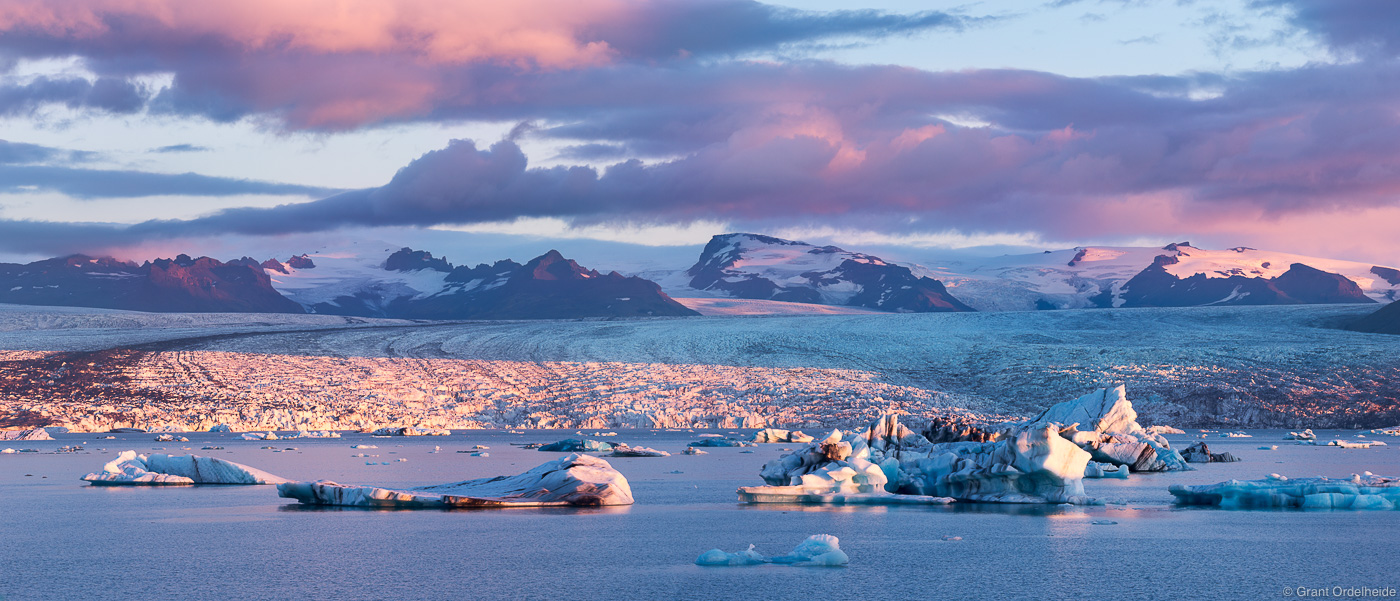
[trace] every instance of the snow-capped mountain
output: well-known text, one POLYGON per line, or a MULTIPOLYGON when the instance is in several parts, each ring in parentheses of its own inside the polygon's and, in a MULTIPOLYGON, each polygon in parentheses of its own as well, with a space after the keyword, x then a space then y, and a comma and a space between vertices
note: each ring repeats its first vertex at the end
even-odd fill
POLYGON ((1347 303, 1364 303, 1391 300, 1400 295, 1400 270, 1389 267, 1241 247, 1224 250, 1199 249, 1185 242, 1159 247, 1090 247, 933 264, 913 270, 943 280, 951 293, 978 310, 1014 310, 1109 307, 1347 303))
MULTIPOLYGON (((874 256, 847 251, 834 246, 819 246, 755 234, 735 233, 714 236, 703 250, 697 263, 685 272, 682 289, 712 296, 859 307, 895 312, 932 312, 973 310, 948 293, 938 280, 913 274, 909 267, 893 264, 874 256)), ((677 273, 668 283, 676 284, 681 275, 677 273)))
POLYGON ((656 284, 644 279, 586 269, 553 250, 522 265, 510 260, 474 266, 456 266, 427 252, 403 248, 386 256, 332 253, 295 257, 285 263, 268 261, 273 288, 313 313, 353 316, 422 319, 522 319, 636 316, 681 316, 697 314, 666 296, 656 284))
POLYGON ((244 258, 226 263, 207 257, 192 258, 182 254, 173 259, 159 259, 141 264, 113 259, 74 255, 24 264, 0 264, 0 302, 31 305, 74 306, 166 312, 221 312, 302 313, 301 307, 285 298, 274 289, 263 269, 252 259, 244 258))

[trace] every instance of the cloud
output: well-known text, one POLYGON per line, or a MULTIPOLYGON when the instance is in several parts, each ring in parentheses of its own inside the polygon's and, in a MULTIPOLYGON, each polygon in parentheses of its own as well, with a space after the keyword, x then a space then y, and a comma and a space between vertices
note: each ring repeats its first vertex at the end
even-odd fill
POLYGON ((1400 28, 1400 3, 1378 0, 1253 0, 1252 6, 1259 9, 1279 9, 1288 11, 1290 23, 1299 28, 1314 33, 1330 46, 1336 49, 1364 55, 1376 54, 1391 57, 1400 56, 1400 36, 1396 33, 1400 28))
POLYGON ((150 151, 154 153, 178 153, 201 152, 205 152, 211 149, 205 146, 185 143, 169 145, 154 148, 150 151))
MULTIPOLYGON (((957 30, 981 21, 935 10, 903 15, 870 10, 821 12, 797 10, 743 0, 522 0, 506 3, 472 2, 446 4, 431 0, 312 0, 288 3, 277 0, 148 1, 74 0, 58 3, 35 0, 0 0, 0 54, 25 58, 82 57, 85 66, 102 77, 91 90, 15 90, 17 111, 41 102, 88 103, 103 110, 128 111, 150 100, 156 110, 229 121, 256 114, 274 116, 293 129, 347 129, 369 124, 429 118, 445 104, 475 104, 473 97, 509 94, 506 73, 561 73, 631 64, 645 65, 743 54, 841 38, 876 38, 932 30, 957 30), (104 83, 142 75, 170 75, 173 83, 155 96, 133 97, 104 83)), ((78 87, 83 79, 63 82, 78 87)))
MULTIPOLYGON (((86 169, 60 166, 3 164, 7 146, 0 144, 0 193, 17 193, 43 190, 58 192, 78 199, 127 198, 167 195, 195 196, 282 195, 322 196, 337 191, 332 188, 209 176, 192 173, 170 174, 123 170, 86 169)), ((41 151, 29 150, 19 152, 42 160, 51 156, 52 149, 37 147, 41 151)))
POLYGON ((0 83, 0 116, 11 116, 28 114, 45 105, 57 104, 76 109, 85 109, 118 114, 129 114, 141 111, 146 103, 148 94, 137 84, 123 78, 113 77, 104 77, 93 80, 81 78, 53 78, 41 76, 23 84, 0 83))

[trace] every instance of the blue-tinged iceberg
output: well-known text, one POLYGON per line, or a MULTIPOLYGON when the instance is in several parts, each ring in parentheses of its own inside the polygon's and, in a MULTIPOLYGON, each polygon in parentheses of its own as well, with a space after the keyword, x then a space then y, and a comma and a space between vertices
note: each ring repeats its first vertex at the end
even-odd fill
POLYGON ((1171 449, 1166 439, 1160 434, 1149 432, 1136 421, 1137 415, 1127 398, 1124 385, 1109 389, 1101 389, 1073 400, 1059 403, 1048 408, 1035 418, 1020 426, 1025 429, 1053 426, 1059 430, 1061 436, 1070 440, 1091 454, 1093 461, 1125 466, 1132 472, 1187 471, 1192 469, 1178 452, 1171 449))
POLYGON ((536 467, 522 474, 397 490, 371 486, 341 485, 331 481, 291 482, 277 485, 279 496, 296 499, 304 504, 388 508, 425 509, 513 507, 630 505, 634 502, 627 479, 606 461, 588 455, 572 454, 536 467))
POLYGON ((541 446, 536 450, 550 452, 569 452, 573 453, 588 452, 609 452, 613 450, 613 445, 603 442, 591 439, 578 439, 570 438, 541 446))
POLYGON ((1289 478, 1272 473, 1266 479, 1245 481, 1232 480, 1215 484, 1195 486, 1173 485, 1169 489, 1179 505, 1211 506, 1233 509, 1292 508, 1315 509, 1395 509, 1400 506, 1400 479, 1378 476, 1367 472, 1342 479, 1316 478, 1289 478))
POLYGON ((788 554, 783 556, 765 557, 754 550, 754 545, 750 545, 747 550, 734 553, 727 553, 719 549, 712 549, 700 555, 695 563, 702 566, 736 566, 772 564, 799 566, 813 566, 836 567, 848 565, 849 561, 847 554, 839 548, 839 538, 826 534, 819 534, 808 537, 788 554))
POLYGON ((1094 503, 1085 495, 1082 481, 1091 455, 1060 435, 1055 426, 1035 427, 1008 433, 993 442, 959 442, 935 444, 898 422, 897 416, 885 415, 863 431, 848 435, 837 429, 805 448, 765 464, 760 473, 768 486, 739 488, 739 500, 747 502, 876 502, 899 503, 904 496, 925 497, 908 502, 947 502, 947 497, 961 501, 1016 503, 1094 503))
POLYGON ((82 479, 96 485, 182 485, 205 484, 253 485, 282 484, 288 480, 251 467, 217 458, 188 455, 176 456, 161 454, 139 455, 133 450, 120 452, 117 458, 105 464, 102 471, 86 475, 82 479))

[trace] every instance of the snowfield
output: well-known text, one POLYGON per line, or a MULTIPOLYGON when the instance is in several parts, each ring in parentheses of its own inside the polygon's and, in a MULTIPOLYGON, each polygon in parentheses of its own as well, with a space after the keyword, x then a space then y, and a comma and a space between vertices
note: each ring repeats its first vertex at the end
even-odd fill
POLYGON ((890 314, 411 324, 310 316, 215 316, 209 329, 188 326, 196 316, 152 315, 190 328, 152 329, 140 314, 86 310, 0 310, 0 362, 0 427, 20 427, 37 420, 81 430, 168 425, 199 431, 224 422, 239 430, 315 430, 381 427, 549 427, 572 428, 731 426, 809 428, 860 425, 887 411, 918 419, 965 411, 990 419, 1026 417, 1097 388, 1125 384, 1144 425, 1260 427, 1381 427, 1400 422, 1400 337, 1343 331, 1332 326, 1365 315, 1373 305, 1324 305, 940 314, 890 314), (50 321, 46 331, 26 328, 42 311, 50 321), (136 320, 121 328, 109 320, 136 320))

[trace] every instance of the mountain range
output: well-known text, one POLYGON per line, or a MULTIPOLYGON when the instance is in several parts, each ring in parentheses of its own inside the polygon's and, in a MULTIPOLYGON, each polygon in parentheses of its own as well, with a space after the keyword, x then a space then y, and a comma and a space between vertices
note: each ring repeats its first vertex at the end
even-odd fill
MULTIPOLYGON (((261 261, 247 257, 225 262, 206 257, 151 260, 141 263, 76 255, 26 264, 0 264, 0 303, 83 306, 150 311, 307 313, 414 319, 517 319, 783 313, 937 312, 1186 306, 1362 303, 1390 302, 1400 296, 1400 270, 1390 267, 1244 248, 1208 251, 1182 241, 1160 247, 1087 247, 923 264, 892 262, 873 255, 757 234, 735 233, 713 236, 691 267, 628 275, 585 268, 552 250, 523 264, 510 260, 459 266, 423 250, 389 247, 377 252, 324 251, 261 261)), ((1363 328, 1384 330, 1375 319, 1363 328)))

